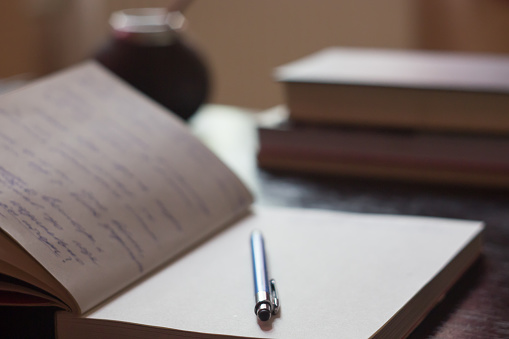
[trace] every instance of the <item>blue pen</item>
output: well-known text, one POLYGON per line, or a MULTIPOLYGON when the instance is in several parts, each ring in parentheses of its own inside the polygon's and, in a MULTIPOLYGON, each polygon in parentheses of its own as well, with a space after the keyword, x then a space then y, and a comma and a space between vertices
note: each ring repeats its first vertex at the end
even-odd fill
POLYGON ((252 258, 255 293, 255 313, 260 321, 265 321, 269 320, 272 314, 276 314, 279 310, 280 304, 276 287, 275 280, 271 279, 269 284, 265 252, 264 240, 262 234, 258 231, 254 231, 251 235, 251 242, 252 258))

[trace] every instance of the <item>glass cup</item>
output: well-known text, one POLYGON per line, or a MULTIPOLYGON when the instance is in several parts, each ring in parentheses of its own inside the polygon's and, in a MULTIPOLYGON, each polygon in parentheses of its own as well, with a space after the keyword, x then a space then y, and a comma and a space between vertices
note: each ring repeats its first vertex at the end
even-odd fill
POLYGON ((207 68, 202 58, 194 47, 185 38, 183 32, 187 22, 181 12, 169 12, 163 8, 141 8, 139 9, 128 9, 116 12, 111 15, 112 36, 107 43, 95 57, 99 62, 130 84, 167 108, 185 120, 189 119, 206 100, 209 90, 209 81, 207 68))

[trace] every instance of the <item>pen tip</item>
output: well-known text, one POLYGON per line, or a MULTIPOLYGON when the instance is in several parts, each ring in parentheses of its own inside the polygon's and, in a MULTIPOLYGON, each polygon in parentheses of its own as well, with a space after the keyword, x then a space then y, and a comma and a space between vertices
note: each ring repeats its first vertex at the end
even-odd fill
POLYGON ((258 318, 262 321, 266 321, 270 319, 271 315, 271 312, 269 310, 265 309, 260 309, 257 314, 258 318))

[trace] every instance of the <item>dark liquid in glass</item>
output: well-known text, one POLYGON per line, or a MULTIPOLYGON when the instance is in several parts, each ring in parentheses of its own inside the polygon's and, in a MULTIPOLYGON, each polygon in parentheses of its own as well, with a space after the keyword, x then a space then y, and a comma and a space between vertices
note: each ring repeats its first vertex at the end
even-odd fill
POLYGON ((196 51, 187 44, 179 35, 175 34, 174 39, 168 45, 142 44, 114 36, 109 43, 96 57, 98 61, 134 87, 186 120, 206 101, 209 89, 209 83, 207 70, 205 64, 196 51))

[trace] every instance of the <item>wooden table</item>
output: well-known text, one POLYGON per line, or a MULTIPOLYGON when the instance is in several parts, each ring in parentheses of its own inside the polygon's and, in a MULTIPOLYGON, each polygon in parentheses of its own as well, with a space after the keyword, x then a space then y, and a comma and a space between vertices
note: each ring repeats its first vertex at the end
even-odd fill
POLYGON ((401 214, 479 220, 486 222, 484 254, 451 290, 445 298, 429 315, 409 338, 509 338, 509 192, 476 188, 444 186, 353 178, 301 175, 289 173, 272 173, 258 169, 255 162, 256 144, 256 132, 252 114, 230 107, 210 106, 192 122, 196 133, 227 163, 239 174, 255 193, 258 204, 328 209, 355 212, 401 214))

